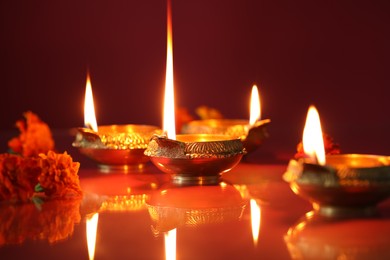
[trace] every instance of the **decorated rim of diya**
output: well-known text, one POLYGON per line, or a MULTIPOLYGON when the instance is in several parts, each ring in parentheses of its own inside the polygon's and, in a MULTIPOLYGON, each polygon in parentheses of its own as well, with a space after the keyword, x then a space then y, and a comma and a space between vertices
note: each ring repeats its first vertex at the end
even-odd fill
POLYGON ((143 154, 148 145, 150 138, 156 134, 161 134, 162 131, 158 127, 150 125, 143 125, 127 124, 125 125, 104 125, 98 127, 98 133, 88 128, 78 128, 75 140, 72 145, 80 150, 80 152, 96 162, 101 170, 109 172, 114 170, 142 169, 145 163, 149 161, 148 157, 143 154))

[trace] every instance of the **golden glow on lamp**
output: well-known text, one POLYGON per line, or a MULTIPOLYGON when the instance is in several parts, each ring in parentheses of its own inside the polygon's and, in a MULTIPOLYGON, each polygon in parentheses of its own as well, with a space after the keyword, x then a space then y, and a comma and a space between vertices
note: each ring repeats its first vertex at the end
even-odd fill
POLYGON ((321 165, 325 165, 326 162, 323 136, 321 127, 320 118, 317 110, 314 106, 310 106, 308 112, 304 129, 303 134, 303 149, 306 155, 307 155, 315 162, 321 165))
POLYGON ((250 199, 250 204, 251 220, 252 234, 254 245, 256 246, 258 242, 259 232, 260 234, 261 213, 261 209, 260 207, 254 199, 250 199))
POLYGON ((176 228, 171 230, 169 230, 165 235, 164 233, 165 249, 165 260, 176 260, 176 232, 177 232, 176 228))
POLYGON ((86 219, 86 227, 87 243, 89 258, 89 260, 94 260, 96 242, 97 230, 98 221, 99 213, 96 213, 91 216, 91 217, 86 219))
POLYGON ((173 59, 172 36, 172 25, 171 6, 171 2, 172 1, 168 0, 167 13, 167 50, 166 71, 165 88, 164 103, 163 126, 163 130, 169 139, 176 140, 175 119, 175 111, 174 90, 173 67, 173 59))
POLYGON ((85 127, 89 128, 96 132, 98 131, 97 123, 95 113, 94 103, 93 99, 92 88, 89 74, 88 73, 87 77, 84 107, 84 123, 85 127))
POLYGON ((249 122, 251 126, 255 124, 261 117, 261 107, 259 94, 258 89, 256 85, 253 85, 251 94, 250 111, 250 122, 249 122))

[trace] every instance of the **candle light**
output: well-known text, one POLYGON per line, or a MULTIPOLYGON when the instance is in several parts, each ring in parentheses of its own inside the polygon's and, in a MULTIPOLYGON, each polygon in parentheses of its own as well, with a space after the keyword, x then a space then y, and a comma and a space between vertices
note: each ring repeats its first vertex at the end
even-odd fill
POLYGON ((173 66, 172 33, 171 2, 168 0, 167 11, 167 53, 165 89, 164 101, 163 128, 164 135, 152 137, 144 154, 149 156, 156 167, 163 171, 172 175, 174 182, 182 183, 187 182, 200 184, 217 182, 222 173, 228 171, 238 164, 245 152, 241 142, 239 139, 224 135, 201 135, 197 134, 183 135, 176 135, 175 129, 174 104, 173 66))
POLYGON ((256 85, 253 85, 251 94, 250 111, 250 120, 249 122, 250 126, 254 126, 256 123, 256 122, 260 120, 261 116, 261 110, 260 99, 258 89, 256 85))
POLYGON ((320 119, 318 112, 315 106, 310 106, 308 112, 306 122, 303 133, 303 145, 305 154, 309 156, 313 162, 315 162, 321 165, 325 165, 326 162, 324 144, 323 135, 321 126, 320 119))
POLYGON ((92 87, 89 72, 87 75, 86 88, 85 92, 84 113, 84 123, 85 127, 89 128, 96 132, 98 131, 98 129, 95 112, 94 102, 93 98, 92 87))
POLYGON ((171 1, 169 0, 167 2, 167 51, 166 68, 165 91, 164 99, 163 130, 167 137, 174 140, 176 139, 175 120, 175 112, 174 108, 175 104, 174 100, 174 89, 173 66, 173 59, 172 36, 172 29, 171 6, 171 1))

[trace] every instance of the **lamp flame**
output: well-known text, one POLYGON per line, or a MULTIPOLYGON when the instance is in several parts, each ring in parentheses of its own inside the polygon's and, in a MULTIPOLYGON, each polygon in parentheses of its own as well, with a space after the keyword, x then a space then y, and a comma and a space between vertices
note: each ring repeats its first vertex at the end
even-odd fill
POLYGON ((261 217, 261 209, 260 207, 254 199, 250 199, 250 203, 251 219, 252 234, 254 245, 256 246, 257 244, 260 231, 261 217))
POLYGON ((326 162, 323 136, 321 127, 320 118, 317 110, 312 104, 309 108, 303 133, 303 149, 306 155, 307 155, 315 162, 321 165, 325 165, 326 162))
POLYGON ((84 123, 85 127, 89 128, 96 132, 98 131, 98 130, 95 113, 94 103, 93 99, 92 88, 89 74, 88 73, 87 77, 84 107, 84 123))
POLYGON ((86 223, 87 246, 88 248, 89 259, 92 260, 94 259, 95 251, 96 240, 97 230, 98 221, 99 213, 94 213, 91 218, 87 218, 86 223))
POLYGON ((176 258, 176 228, 171 230, 169 230, 165 235, 164 233, 165 249, 165 259, 168 260, 175 260, 176 258))
POLYGON ((166 134, 169 139, 176 139, 175 121, 174 98, 174 91, 173 68, 172 33, 171 3, 171 0, 168 0, 167 9, 167 50, 166 71, 165 88, 164 103, 163 126, 163 130, 166 134))
POLYGON ((250 111, 250 119, 249 123, 251 126, 255 124, 261 117, 261 107, 258 89, 256 85, 253 85, 251 94, 250 111))

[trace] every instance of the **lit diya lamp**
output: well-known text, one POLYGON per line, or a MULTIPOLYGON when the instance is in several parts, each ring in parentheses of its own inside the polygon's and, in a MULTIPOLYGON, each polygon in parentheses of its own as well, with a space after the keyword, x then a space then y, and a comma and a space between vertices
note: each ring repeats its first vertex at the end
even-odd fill
POLYGON ((209 183, 216 183, 222 173, 230 170, 239 163, 245 151, 239 138, 233 137, 227 135, 207 134, 198 134, 176 135, 175 126, 173 64, 172 41, 172 27, 170 3, 168 0, 167 17, 167 52, 166 75, 165 88, 163 129, 164 135, 156 135, 152 137, 144 154, 149 156, 153 164, 163 172, 171 174, 175 183, 196 183, 200 184, 209 183))
POLYGON ((129 124, 121 125, 109 125, 97 126, 91 83, 88 74, 87 78, 84 109, 84 120, 85 128, 79 128, 73 146, 78 148, 80 152, 96 162, 102 171, 107 172, 117 170, 126 171, 140 169, 144 168, 149 159, 144 153, 150 138, 155 134, 160 134, 161 130, 157 126, 129 124))
POLYGON ((245 148, 249 152, 253 151, 256 149, 262 144, 264 139, 268 137, 268 133, 266 127, 270 122, 270 119, 265 119, 261 120, 261 106, 258 88, 255 84, 252 88, 250 106, 250 120, 238 119, 213 119, 193 120, 183 126, 182 132, 186 134, 222 134, 241 139, 245 148))
POLYGON ((338 154, 326 155, 325 150, 319 115, 314 106, 310 106, 308 113, 306 123, 303 134, 303 149, 306 157, 294 160, 290 160, 287 170, 283 177, 289 183, 292 191, 313 203, 314 210, 323 215, 332 216, 352 216, 370 214, 375 213, 375 205, 388 198, 390 194, 390 156, 358 154, 338 154))

